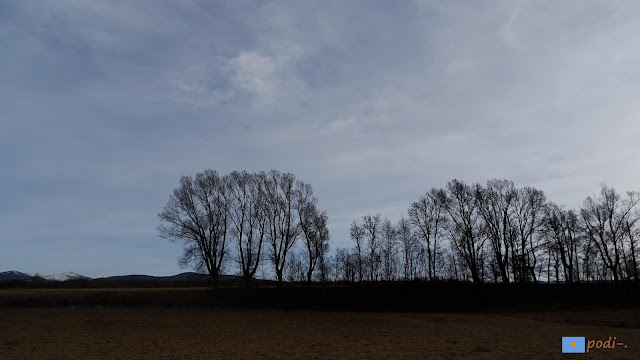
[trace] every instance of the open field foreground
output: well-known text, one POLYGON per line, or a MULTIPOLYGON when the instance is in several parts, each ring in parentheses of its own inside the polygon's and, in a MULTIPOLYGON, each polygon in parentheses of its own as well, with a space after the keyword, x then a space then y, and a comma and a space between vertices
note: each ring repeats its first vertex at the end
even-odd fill
POLYGON ((234 309, 366 311, 375 312, 383 311, 404 312, 446 312, 450 313, 469 312, 532 312, 577 309, 603 309, 636 308, 640 305, 640 287, 635 284, 577 284, 569 286, 550 285, 501 286, 497 284, 475 284, 451 282, 437 282, 395 283, 383 285, 310 287, 253 287, 247 289, 239 286, 214 289, 207 287, 180 287, 158 288, 117 286, 106 288, 0 288, 0 308, 27 308, 81 306, 127 307, 172 307, 234 309))
MULTIPOLYGON (((335 312, 154 308, 58 307, 54 308, 0 309, 0 359, 284 359, 564 359, 640 359, 640 329, 636 328, 564 323, 566 316, 578 319, 589 312, 545 315, 367 313, 335 312), (605 339, 612 335, 629 347, 623 348, 593 350, 588 354, 573 355, 561 354, 561 336, 585 336, 589 339, 605 339)), ((630 312, 619 315, 625 318, 634 317, 630 312)), ((612 317, 605 311, 595 315, 612 317)))

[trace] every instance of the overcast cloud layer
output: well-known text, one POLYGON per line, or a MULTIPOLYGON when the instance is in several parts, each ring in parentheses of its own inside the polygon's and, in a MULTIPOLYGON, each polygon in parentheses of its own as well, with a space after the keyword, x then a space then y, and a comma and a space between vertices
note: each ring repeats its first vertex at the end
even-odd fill
POLYGON ((323 1, 319 2, 169 1, 0 1, 0 271, 14 269, 45 274, 71 270, 85 275, 139 273, 162 275, 180 272, 176 262, 181 247, 157 238, 158 215, 181 176, 212 168, 224 174, 233 170, 272 170, 291 171, 300 179, 312 184, 322 207, 329 213, 332 248, 349 245, 348 224, 368 212, 379 212, 395 221, 424 191, 456 178, 472 183, 500 177, 541 188, 551 200, 575 208, 604 182, 620 191, 639 190, 640 80, 640 2, 634 1, 323 1))

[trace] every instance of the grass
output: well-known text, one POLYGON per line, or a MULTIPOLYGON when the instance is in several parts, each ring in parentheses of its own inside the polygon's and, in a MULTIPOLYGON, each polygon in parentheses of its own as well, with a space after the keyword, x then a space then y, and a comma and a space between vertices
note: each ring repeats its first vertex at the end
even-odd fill
MULTIPOLYGON (((0 309, 0 359, 217 359, 524 359, 565 359, 574 357, 560 353, 561 336, 580 336, 603 339, 613 336, 628 345, 627 349, 597 350, 583 356, 593 359, 635 359, 640 357, 640 329, 581 324, 581 319, 590 319, 591 311, 563 313, 547 316, 574 319, 572 324, 552 318, 527 319, 527 314, 472 314, 376 313, 201 309, 170 308, 121 308, 87 307, 57 308, 0 309)), ((600 311, 597 316, 607 316, 608 311, 600 311)))

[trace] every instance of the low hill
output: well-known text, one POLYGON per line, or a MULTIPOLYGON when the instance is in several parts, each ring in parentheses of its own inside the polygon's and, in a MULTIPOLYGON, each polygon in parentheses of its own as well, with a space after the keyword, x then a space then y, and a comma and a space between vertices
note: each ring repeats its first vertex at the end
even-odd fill
MULTIPOLYGON (((13 282, 11 283, 30 282, 37 279, 45 283, 75 282, 92 283, 164 283, 171 282, 175 283, 180 282, 209 282, 211 277, 207 274, 203 274, 194 272, 186 272, 169 276, 155 276, 139 274, 112 276, 103 276, 95 278, 89 277, 72 272, 67 272, 56 274, 35 277, 37 276, 13 270, 11 271, 0 272, 0 282, 4 283, 13 282)), ((225 282, 238 282, 243 281, 241 277, 233 275, 220 275, 220 281, 225 282)))
POLYGON ((23 281, 27 282, 33 280, 33 276, 17 271, 14 270, 10 271, 0 272, 0 282, 11 281, 23 281))

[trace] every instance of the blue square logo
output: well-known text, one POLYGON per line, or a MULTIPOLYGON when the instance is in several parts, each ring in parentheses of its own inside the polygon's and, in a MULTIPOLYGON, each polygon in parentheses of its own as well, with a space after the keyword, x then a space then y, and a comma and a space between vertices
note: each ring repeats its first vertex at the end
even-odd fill
POLYGON ((562 353, 585 353, 585 337, 562 337, 562 353))

